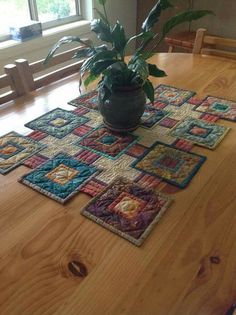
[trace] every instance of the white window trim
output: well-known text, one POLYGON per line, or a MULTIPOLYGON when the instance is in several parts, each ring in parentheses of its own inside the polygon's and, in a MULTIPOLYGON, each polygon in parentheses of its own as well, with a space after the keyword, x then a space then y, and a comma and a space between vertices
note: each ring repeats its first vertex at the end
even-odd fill
POLYGON ((9 60, 10 55, 13 63, 15 59, 20 58, 24 58, 27 54, 37 52, 44 49, 48 51, 61 37, 69 35, 75 35, 88 38, 91 36, 90 21, 86 20, 79 21, 63 25, 43 31, 43 35, 27 41, 19 42, 14 40, 10 40, 0 43, 0 63, 5 60, 9 60))
MULTIPOLYGON (((71 16, 59 19, 46 22, 42 22, 42 29, 43 31, 52 28, 63 25, 82 20, 83 19, 82 10, 84 3, 85 0, 75 0, 76 14, 71 16)), ((37 7, 36 0, 28 0, 29 12, 29 18, 34 21, 39 21, 38 15, 38 11, 37 7)), ((11 37, 10 33, 0 33, 0 43, 6 41, 10 41, 11 37)))

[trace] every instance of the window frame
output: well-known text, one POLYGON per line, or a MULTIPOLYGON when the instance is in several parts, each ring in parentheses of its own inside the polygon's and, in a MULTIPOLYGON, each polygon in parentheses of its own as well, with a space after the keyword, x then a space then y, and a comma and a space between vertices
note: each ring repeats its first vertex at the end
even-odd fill
MULTIPOLYGON (((46 22, 41 22, 43 31, 48 29, 77 21, 82 20, 81 5, 81 1, 83 0, 74 0, 75 4, 76 12, 76 14, 68 17, 62 18, 59 19, 46 22)), ((38 21, 40 22, 38 17, 37 0, 28 0, 27 3, 28 1, 29 18, 34 21, 38 21)), ((3 42, 11 39, 11 37, 10 33, 0 33, 0 42, 3 42)))

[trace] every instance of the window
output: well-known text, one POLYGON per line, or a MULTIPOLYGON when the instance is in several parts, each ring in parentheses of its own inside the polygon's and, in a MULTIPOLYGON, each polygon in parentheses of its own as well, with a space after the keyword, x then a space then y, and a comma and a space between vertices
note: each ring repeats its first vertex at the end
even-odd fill
POLYGON ((6 37, 9 37, 9 26, 12 25, 18 24, 22 25, 27 24, 27 21, 34 20, 42 22, 43 29, 49 28, 55 26, 74 21, 81 19, 80 0, 0 0, 0 39, 6 39, 6 37))

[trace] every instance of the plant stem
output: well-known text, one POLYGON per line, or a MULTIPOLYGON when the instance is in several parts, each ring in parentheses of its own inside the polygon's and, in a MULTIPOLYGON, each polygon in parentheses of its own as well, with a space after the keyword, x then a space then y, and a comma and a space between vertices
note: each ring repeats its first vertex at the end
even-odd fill
POLYGON ((104 16, 105 14, 107 24, 110 26, 110 23, 109 22, 107 13, 105 4, 103 4, 104 16))

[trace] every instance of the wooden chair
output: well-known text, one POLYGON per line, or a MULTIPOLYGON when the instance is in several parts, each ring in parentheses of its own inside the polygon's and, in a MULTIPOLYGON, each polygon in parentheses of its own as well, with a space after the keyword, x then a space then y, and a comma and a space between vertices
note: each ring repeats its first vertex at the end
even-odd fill
POLYGON ((236 59, 236 39, 225 38, 221 37, 206 35, 206 29, 198 29, 196 35, 195 43, 194 44, 193 53, 198 54, 202 54, 219 56, 232 59, 236 59))
POLYGON ((25 90, 23 82, 16 65, 12 64, 9 64, 4 67, 5 74, 1 75, 0 78, 0 90, 2 90, 2 94, 0 94, 0 104, 2 104, 15 99, 20 96, 25 94, 25 90))
MULTIPOLYGON (((67 62, 73 57, 76 51, 85 47, 81 45, 81 46, 74 48, 58 54, 54 56, 48 64, 44 65, 43 63, 44 59, 29 64, 26 59, 19 59, 15 61, 15 63, 22 79, 23 80, 26 92, 29 92, 58 80, 59 80, 76 72, 80 69, 83 62, 83 60, 73 62, 72 64, 66 65, 64 64, 67 62), (45 71, 56 66, 60 67, 48 73, 41 75, 39 74, 37 77, 37 73, 45 71)), ((84 41, 89 42, 89 39, 84 41)))
POLYGON ((166 43, 169 47, 168 51, 169 53, 173 52, 175 48, 180 48, 180 49, 188 52, 192 52, 194 46, 194 42, 196 37, 196 32, 190 32, 186 31, 184 32, 180 32, 171 34, 165 37, 165 41, 166 43))

